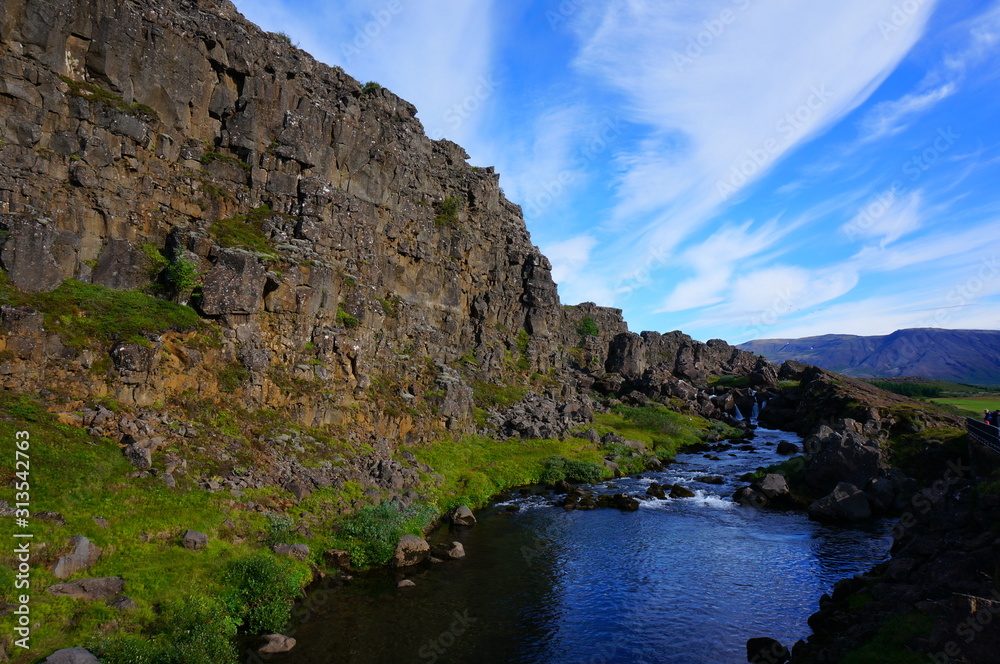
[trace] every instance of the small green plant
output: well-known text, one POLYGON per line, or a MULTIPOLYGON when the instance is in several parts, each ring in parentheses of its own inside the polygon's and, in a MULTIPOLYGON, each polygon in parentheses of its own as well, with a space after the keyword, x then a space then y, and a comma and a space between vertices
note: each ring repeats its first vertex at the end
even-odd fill
POLYGON ((269 547, 275 544, 289 541, 294 524, 294 520, 286 514, 281 514, 269 513, 265 515, 267 523, 266 530, 266 543, 269 547))
POLYGON ((139 248, 144 254, 147 260, 146 271, 150 279, 154 279, 165 269, 170 265, 170 262, 162 255, 157 247, 150 243, 143 243, 139 248))
POLYGON ((179 255, 172 261, 167 269, 167 279, 178 295, 183 296, 189 295, 198 282, 199 272, 196 263, 182 255, 179 255))
POLYGON ((180 600, 173 600, 165 603, 150 636, 139 634, 128 634, 91 644, 103 661, 109 664, 233 664, 239 660, 233 640, 237 633, 237 625, 231 614, 221 602, 207 596, 193 596, 180 600))
POLYGON ((457 221, 457 217, 459 204, 458 199, 452 196, 447 196, 440 204, 436 205, 437 216, 435 218, 435 224, 439 226, 446 225, 452 225, 457 221))
POLYGON ((606 472, 605 468, 595 463, 568 459, 559 455, 548 459, 543 462, 544 470, 541 476, 542 483, 551 484, 563 480, 579 483, 593 483, 601 481, 604 477, 606 472))
POLYGON ((357 328, 360 324, 358 319, 346 311, 341 303, 338 307, 336 318, 337 324, 349 329, 357 328))
POLYGON ((517 369, 523 372, 528 372, 531 367, 528 352, 528 348, 530 341, 530 336, 526 330, 520 329, 515 339, 515 342, 519 352, 519 357, 516 364, 517 369))
POLYGON ((256 553, 237 560, 231 564, 224 577, 224 583, 232 589, 227 594, 225 602, 230 612, 247 633, 256 633, 267 631, 277 632, 283 630, 289 621, 293 600, 301 594, 301 586, 289 564, 265 553, 256 553))
POLYGON ((278 32, 272 33, 280 40, 287 44, 292 45, 293 41, 290 35, 283 31, 278 32))
POLYGON ((598 326, 593 318, 588 316, 580 320, 577 329, 577 333, 582 336, 599 336, 600 332, 598 326))
POLYGON ((362 88, 362 92, 365 94, 372 94, 382 89, 382 86, 378 83, 374 81, 367 81, 362 88))
POLYGON ((404 534, 420 534, 435 516, 436 510, 426 505, 414 505, 404 509, 394 502, 386 502, 376 506, 367 506, 347 519, 339 533, 339 537, 344 543, 351 556, 352 565, 361 568, 381 566, 386 563, 392 556, 399 538, 404 534))

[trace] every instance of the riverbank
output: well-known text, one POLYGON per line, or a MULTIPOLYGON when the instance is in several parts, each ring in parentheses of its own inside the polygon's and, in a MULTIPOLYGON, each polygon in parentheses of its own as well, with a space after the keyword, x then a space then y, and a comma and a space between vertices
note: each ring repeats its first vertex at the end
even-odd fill
POLYGON ((808 616, 818 608, 819 598, 843 576, 862 572, 885 557, 890 543, 888 520, 847 528, 813 522, 801 511, 771 511, 737 506, 730 498, 744 473, 779 460, 777 441, 801 441, 792 434, 759 430, 749 449, 740 446, 681 454, 663 469, 578 487, 599 494, 627 494, 638 499, 638 510, 568 510, 556 504, 564 497, 542 487, 508 493, 479 512, 474 528, 442 529, 430 535, 431 543, 461 541, 467 555, 460 560, 355 575, 348 585, 321 586, 302 602, 312 613, 295 631, 298 650, 278 660, 308 664, 538 661, 573 664, 592 660, 607 662, 743 662, 747 638, 769 633, 793 640, 809 635, 808 616), (690 498, 655 498, 646 492, 654 484, 686 486, 693 494, 690 498), (415 587, 397 588, 401 579, 414 581, 415 587))
MULTIPOLYGON (((293 597, 311 581, 336 571, 325 552, 334 549, 349 551, 354 568, 384 565, 402 533, 422 534, 456 504, 483 505, 493 496, 511 487, 561 479, 612 477, 616 466, 633 472, 672 457, 682 445, 715 437, 724 429, 700 418, 679 415, 661 407, 601 414, 597 426, 606 434, 619 430, 648 444, 645 452, 601 442, 596 431, 567 440, 493 440, 483 437, 466 437, 412 450, 415 468, 423 468, 417 500, 379 507, 381 493, 350 486, 320 488, 305 496, 279 489, 205 490, 181 468, 173 469, 170 484, 163 476, 135 470, 116 442, 98 438, 47 413, 40 399, 3 395, 0 437, 13 442, 19 430, 31 435, 31 638, 28 652, 9 641, 4 645, 12 662, 30 663, 59 648, 83 645, 106 654, 105 662, 127 661, 119 650, 123 641, 134 651, 153 652, 173 637, 173 649, 182 648, 184 636, 176 636, 167 623, 177 607, 199 605, 231 619, 206 622, 195 636, 216 642, 212 664, 222 664, 236 628, 253 631, 239 608, 223 606, 239 585, 231 573, 235 567, 262 556, 269 560, 267 574, 293 581, 281 595, 268 598, 277 612, 266 628, 280 631, 293 597), (122 578, 129 608, 125 610, 106 605, 105 599, 89 600, 53 596, 46 588, 83 578, 122 578), (71 537, 82 536, 102 551, 96 561, 62 580, 53 573, 54 564, 72 551, 71 537), (205 544, 190 548, 184 545, 188 530, 206 535, 205 544), (279 544, 304 545, 307 549, 279 549, 285 556, 271 550, 279 544)), ((2 558, 5 587, 13 588, 17 561, 8 553, 2 558)), ((12 601, 0 623, 9 636, 18 622, 12 601)), ((5 535, 14 534, 13 513, 0 523, 5 535)))

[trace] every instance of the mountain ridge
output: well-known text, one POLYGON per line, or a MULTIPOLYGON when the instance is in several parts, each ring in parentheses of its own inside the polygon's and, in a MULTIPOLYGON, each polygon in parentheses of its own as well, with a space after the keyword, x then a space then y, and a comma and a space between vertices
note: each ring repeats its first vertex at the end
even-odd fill
POLYGON ((918 377, 981 385, 1000 385, 1000 330, 953 330, 938 328, 907 328, 885 335, 866 336, 829 334, 795 339, 760 339, 738 344, 738 348, 759 354, 776 363, 788 360, 796 360, 855 377, 880 378, 918 377))

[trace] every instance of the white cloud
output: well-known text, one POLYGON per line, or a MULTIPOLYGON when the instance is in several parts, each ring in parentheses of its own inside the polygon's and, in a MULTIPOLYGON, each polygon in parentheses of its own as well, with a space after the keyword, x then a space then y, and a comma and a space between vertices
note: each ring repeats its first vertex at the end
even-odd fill
POLYGON ((906 130, 915 116, 928 110, 957 91, 957 85, 953 83, 947 83, 936 88, 920 93, 909 94, 897 100, 879 103, 870 111, 862 121, 862 129, 865 141, 871 141, 896 135, 906 130))
POLYGON ((919 229, 922 223, 921 215, 922 191, 916 191, 901 198, 891 191, 887 191, 869 200, 852 220, 840 228, 849 240, 878 238, 880 247, 884 247, 919 229))
POLYGON ((925 2, 888 38, 878 25, 892 16, 895 0, 845 0, 836 4, 715 0, 695 4, 678 0, 619 0, 611 2, 597 21, 591 11, 581 32, 583 42, 576 66, 580 72, 620 91, 632 120, 647 125, 647 136, 642 148, 620 161, 623 169, 614 216, 618 229, 630 231, 604 253, 623 275, 631 273, 639 255, 664 255, 718 213, 724 203, 722 193, 737 194, 762 176, 786 154, 825 129, 863 102, 896 66, 920 36, 936 2, 925 2))

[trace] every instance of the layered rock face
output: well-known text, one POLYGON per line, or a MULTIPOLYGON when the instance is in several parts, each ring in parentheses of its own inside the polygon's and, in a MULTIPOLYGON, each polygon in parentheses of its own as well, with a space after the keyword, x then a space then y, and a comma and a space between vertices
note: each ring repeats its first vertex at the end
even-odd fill
MULTIPOLYGON (((698 395, 677 378, 702 385, 709 375, 759 370, 756 357, 715 341, 702 345, 681 334, 629 333, 619 311, 586 304, 562 307, 551 277, 551 263, 532 245, 519 208, 504 197, 493 169, 468 166, 466 152, 451 142, 429 140, 416 116, 416 108, 376 84, 362 86, 338 68, 323 65, 279 36, 248 23, 227 0, 11 0, 0 17, 0 261, 10 284, 25 294, 56 290, 68 278, 117 290, 159 289, 160 296, 191 304, 210 327, 122 340, 109 347, 72 343, 46 328, 41 313, 29 307, 5 307, 0 381, 6 390, 44 390, 67 405, 68 416, 104 436, 134 435, 138 426, 151 441, 171 434, 147 423, 157 419, 155 406, 175 397, 277 409, 304 426, 349 428, 348 435, 388 454, 398 445, 473 431, 473 383, 510 384, 532 374, 545 379, 538 404, 572 413, 589 411, 580 395, 595 387, 606 393, 638 389, 655 397, 698 395), (133 408, 148 409, 141 422, 99 422, 99 409, 72 416, 89 398, 108 395, 133 408)), ((133 446, 141 463, 163 443, 133 446)))

